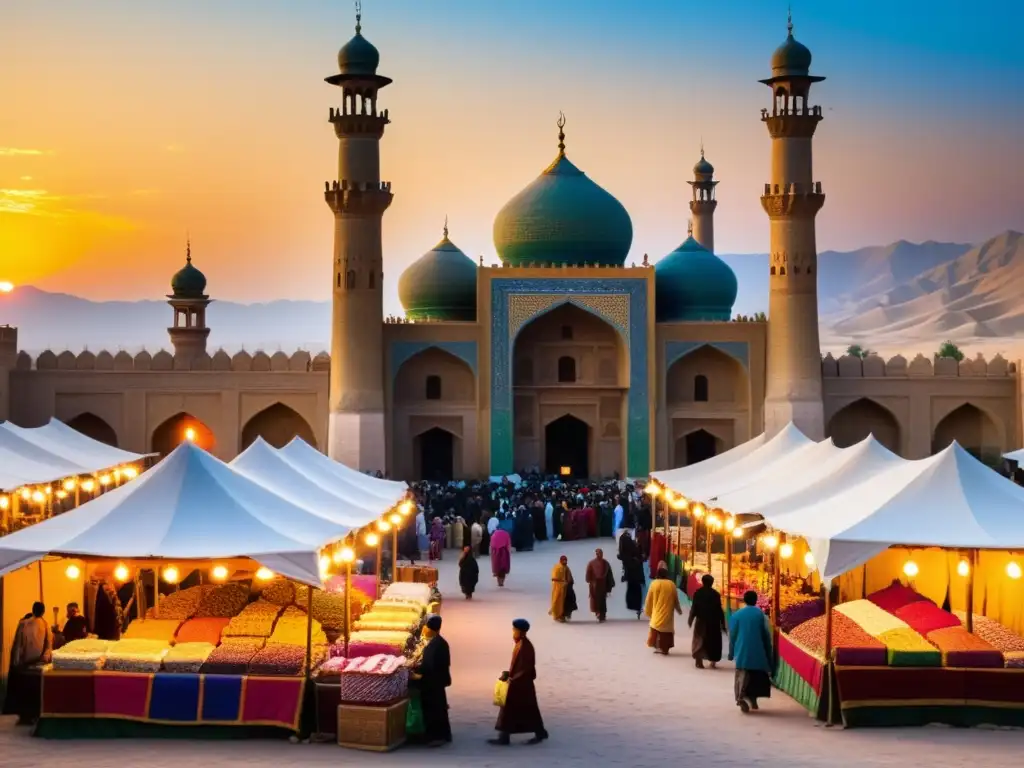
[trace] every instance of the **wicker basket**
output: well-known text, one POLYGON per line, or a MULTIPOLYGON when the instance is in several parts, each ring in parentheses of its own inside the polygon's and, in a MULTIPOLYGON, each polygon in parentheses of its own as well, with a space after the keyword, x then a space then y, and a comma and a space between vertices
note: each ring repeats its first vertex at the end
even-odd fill
POLYGON ((338 744, 344 747, 370 751, 389 752, 402 745, 406 739, 406 719, 409 700, 406 698, 387 706, 375 706, 340 704, 337 710, 338 723, 337 728, 338 744))

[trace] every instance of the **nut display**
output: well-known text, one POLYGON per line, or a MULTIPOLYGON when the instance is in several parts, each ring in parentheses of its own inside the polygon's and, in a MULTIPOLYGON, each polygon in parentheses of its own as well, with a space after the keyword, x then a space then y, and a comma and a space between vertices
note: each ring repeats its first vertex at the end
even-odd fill
POLYGON ((824 616, 825 608, 824 600, 818 598, 795 603, 780 611, 779 620, 779 626, 782 632, 789 633, 798 626, 809 620, 817 617, 824 616))
POLYGON ((215 586, 205 593, 198 605, 195 616, 201 618, 207 617, 230 618, 235 616, 247 606, 249 595, 249 589, 247 585, 238 583, 231 583, 220 586, 215 586))
MULTIPOLYGON (((837 664, 845 666, 884 666, 887 662, 886 647, 881 641, 871 636, 847 616, 833 609, 832 620, 832 643, 833 657, 837 664)), ((808 620, 795 627, 788 635, 791 640, 820 659, 825 659, 825 629, 826 617, 822 615, 808 620)))
POLYGON ((283 607, 291 604, 295 602, 295 588, 293 583, 284 579, 276 579, 263 588, 259 595, 261 599, 283 607))
POLYGON ((262 641, 252 642, 236 642, 224 643, 213 651, 199 669, 202 674, 216 674, 243 675, 247 673, 250 661, 262 647, 262 641))
MULTIPOLYGON (((283 676, 295 676, 303 674, 305 670, 306 649, 295 645, 268 643, 262 650, 258 651, 250 661, 248 671, 250 675, 283 676)), ((311 650, 311 663, 314 668, 324 659, 327 650, 322 646, 314 646, 311 650)))
POLYGON ((198 673, 204 663, 217 647, 207 642, 186 642, 179 643, 170 649, 163 659, 163 670, 171 673, 198 673))
MULTIPOLYGON (((175 619, 182 621, 195 616, 200 601, 207 590, 212 588, 205 586, 196 586, 176 591, 168 595, 159 597, 159 619, 175 619)), ((157 610, 152 607, 147 610, 146 619, 156 618, 157 610)))
MULTIPOLYGON (((305 648, 307 636, 307 614, 295 606, 288 606, 278 620, 267 644, 280 644, 297 645, 305 648)), ((314 618, 312 630, 312 644, 317 645, 326 645, 328 641, 321 625, 314 618)))
MULTIPOLYGON (((1024 638, 996 620, 974 613, 972 621, 972 627, 975 634, 996 649, 1005 653, 1010 652, 1017 652, 1024 653, 1024 638)), ((953 613, 966 627, 966 612, 957 611, 953 613)))
POLYGON ((126 639, 117 642, 109 647, 104 665, 104 670, 111 671, 149 673, 159 671, 162 665, 163 659, 171 648, 168 644, 159 640, 141 639, 126 639))
POLYGON ((73 640, 52 653, 53 669, 78 670, 94 670, 103 668, 108 649, 113 643, 109 641, 90 639, 73 640))
POLYGON ((272 634, 275 623, 284 609, 278 605, 261 599, 253 603, 248 604, 239 614, 231 619, 225 627, 222 633, 222 637, 268 637, 272 634))

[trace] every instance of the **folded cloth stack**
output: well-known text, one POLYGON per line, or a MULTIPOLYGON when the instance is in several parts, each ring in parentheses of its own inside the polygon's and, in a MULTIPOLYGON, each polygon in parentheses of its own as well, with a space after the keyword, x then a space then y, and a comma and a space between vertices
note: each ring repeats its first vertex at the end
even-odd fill
MULTIPOLYGON (((879 640, 867 633, 851 619, 833 609, 832 624, 832 653, 836 664, 843 666, 885 666, 887 662, 886 646, 879 640)), ((825 629, 826 617, 822 615, 810 619, 795 627, 788 635, 790 640, 819 658, 825 660, 825 629)))
POLYGON ((263 599, 247 605, 239 614, 230 619, 222 633, 222 637, 258 637, 267 638, 272 634, 275 623, 283 610, 281 606, 263 599))
POLYGON ((405 602, 398 602, 381 600, 374 603, 366 613, 383 614, 395 615, 417 619, 421 618, 425 612, 425 606, 419 603, 405 602))
MULTIPOLYGON (((305 648, 307 639, 307 614, 296 606, 288 606, 278 620, 267 644, 279 644, 298 645, 305 648)), ((327 645, 327 638, 320 623, 314 619, 312 630, 312 645, 327 645)))
POLYGON ((372 610, 354 623, 354 630, 359 631, 365 630, 376 631, 392 631, 412 633, 419 623, 420 619, 384 614, 379 614, 372 610))
MULTIPOLYGON (((305 671, 305 664, 306 648, 295 645, 268 643, 265 647, 257 652, 250 661, 248 671, 249 675, 278 676, 295 676, 302 675, 305 671)), ((323 659, 326 652, 324 646, 313 646, 311 650, 311 663, 313 668, 317 667, 323 659)))
POLYGON ((244 609, 248 602, 249 596, 249 588, 246 584, 236 583, 230 583, 214 587, 203 596, 196 610, 196 617, 232 618, 244 609))
POLYGON ((136 619, 130 623, 122 636, 125 639, 158 640, 166 644, 171 644, 183 622, 176 619, 150 619, 140 620, 136 619))
POLYGON ((73 640, 52 653, 53 669, 76 670, 95 670, 103 668, 107 651, 113 643, 109 641, 92 639, 73 640))
POLYGON ((115 643, 108 648, 104 669, 110 671, 147 673, 158 672, 170 647, 167 643, 159 640, 143 639, 125 639, 115 643))
POLYGON ((217 647, 209 642, 185 642, 177 644, 171 648, 163 660, 163 670, 170 673, 198 673, 205 662, 217 647))
POLYGON ((946 667, 975 668, 1000 668, 1004 666, 1003 654, 981 638, 968 632, 962 625, 933 630, 926 635, 927 640, 940 650, 942 661, 942 665, 946 667))
MULTIPOLYGON (((176 591, 168 595, 159 597, 159 619, 176 619, 183 621, 194 616, 202 598, 212 587, 200 585, 176 591)), ((146 618, 156 618, 157 610, 153 606, 147 610, 146 618)))
POLYGON ((372 645, 384 645, 392 649, 395 654, 403 655, 413 642, 413 638, 408 632, 400 631, 359 630, 350 634, 350 656, 355 658, 351 649, 361 644, 372 645))
POLYGON ((386 703, 404 697, 408 691, 409 670, 405 665, 405 658, 391 655, 378 655, 370 657, 336 660, 340 685, 340 697, 341 701, 378 704, 386 703))
POLYGON ((200 668, 200 673, 207 674, 243 675, 248 672, 249 662, 264 645, 262 638, 255 640, 234 640, 227 642, 216 648, 207 658, 200 668))
POLYGON ((215 646, 219 644, 224 630, 231 620, 226 618, 195 618, 185 621, 179 628, 175 637, 175 644, 190 643, 203 643, 215 646))

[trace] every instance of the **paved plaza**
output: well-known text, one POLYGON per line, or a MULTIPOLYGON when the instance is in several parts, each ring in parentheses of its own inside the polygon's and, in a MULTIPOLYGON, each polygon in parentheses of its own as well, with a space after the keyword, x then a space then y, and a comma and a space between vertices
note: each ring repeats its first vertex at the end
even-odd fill
MULTIPOLYGON (((554 624, 547 616, 550 569, 559 554, 566 553, 578 580, 597 542, 540 543, 532 553, 513 554, 512 571, 503 590, 497 588, 482 560, 480 589, 472 602, 463 600, 457 586, 454 551, 441 563, 441 588, 445 596, 443 632, 452 646, 453 685, 449 692, 455 743, 442 749, 409 748, 387 755, 342 750, 334 745, 300 745, 270 741, 207 742, 183 741, 52 742, 31 738, 8 718, 0 719, 0 767, 31 768, 68 759, 90 768, 179 768, 183 766, 273 768, 288 764, 307 766, 520 766, 540 761, 561 766, 712 767, 741 765, 803 767, 927 765, 936 768, 982 764, 988 767, 1019 765, 1024 749, 1024 731, 943 728, 847 731, 816 726, 796 704, 777 692, 759 713, 743 716, 732 703, 732 668, 697 671, 688 655, 689 634, 683 621, 677 622, 679 647, 668 658, 656 656, 645 646, 647 624, 625 612, 623 584, 612 593, 609 621, 600 626, 586 610, 585 586, 576 588, 583 610, 567 625, 554 624), (512 647, 510 621, 519 616, 530 619, 538 660, 538 695, 551 740, 537 746, 491 747, 484 742, 492 736, 496 711, 491 702, 493 681, 509 664, 512 647)), ((608 552, 614 550, 610 539, 601 542, 608 552)))

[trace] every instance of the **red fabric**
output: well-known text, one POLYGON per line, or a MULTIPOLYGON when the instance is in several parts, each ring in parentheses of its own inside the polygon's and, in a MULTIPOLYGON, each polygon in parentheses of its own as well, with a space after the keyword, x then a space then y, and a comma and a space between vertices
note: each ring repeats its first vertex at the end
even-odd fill
POLYGON ((596 510, 591 507, 586 507, 584 511, 586 530, 585 537, 596 537, 598 532, 597 529, 597 517, 596 510))
POLYGON ((780 635, 778 643, 779 658, 784 661, 819 695, 821 695, 824 664, 813 656, 797 646, 784 635, 780 635))
POLYGON ((95 712, 95 675, 90 672, 67 672, 48 670, 42 676, 42 691, 41 712, 42 716, 50 715, 92 717, 95 712))
POLYGON ((945 628, 962 626, 960 620, 950 613, 943 610, 929 601, 919 601, 904 606, 893 613, 918 633, 926 636, 931 632, 945 628))
POLYGON ((666 539, 663 533, 659 532, 655 532, 652 537, 651 542, 649 561, 650 578, 656 578, 657 574, 657 569, 660 562, 665 559, 666 549, 666 539))
POLYGON ((95 713, 97 717, 116 717, 145 720, 148 716, 149 695, 153 675, 115 672, 111 673, 97 672, 95 676, 95 713))
POLYGON ((249 676, 246 681, 243 706, 240 722, 244 724, 257 724, 278 725, 290 728, 297 728, 303 700, 305 678, 270 678, 249 676))
POLYGON ((1024 708, 1024 669, 971 669, 963 670, 965 683, 965 698, 974 701, 993 701, 1014 703, 1024 708))
POLYGON ((963 701, 966 697, 966 678, 967 670, 917 667, 891 667, 887 668, 837 667, 836 672, 840 697, 843 706, 859 701, 887 701, 897 704, 902 700, 954 700, 963 701))
POLYGON ((687 597, 692 600, 693 596, 697 589, 701 587, 701 579, 704 573, 695 569, 690 571, 687 581, 686 590, 687 597))
POLYGON ((927 601, 925 597, 895 579, 888 587, 868 595, 867 599, 888 612, 894 613, 899 609, 916 602, 927 601))

